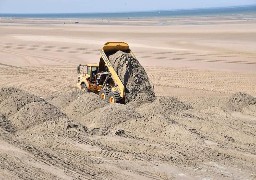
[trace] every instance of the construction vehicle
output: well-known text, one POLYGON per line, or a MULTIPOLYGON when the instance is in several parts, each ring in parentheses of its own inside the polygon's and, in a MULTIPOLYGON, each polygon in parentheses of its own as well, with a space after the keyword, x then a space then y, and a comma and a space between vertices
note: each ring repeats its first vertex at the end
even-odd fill
POLYGON ((77 85, 80 89, 84 91, 97 93, 101 99, 109 102, 110 103, 125 103, 125 87, 119 77, 114 68, 109 60, 109 56, 116 53, 118 51, 122 51, 127 53, 131 53, 134 56, 130 49, 128 44, 124 42, 107 42, 104 46, 100 52, 101 56, 100 55, 100 60, 98 64, 93 64, 79 65, 77 71, 78 69, 78 81, 77 85))

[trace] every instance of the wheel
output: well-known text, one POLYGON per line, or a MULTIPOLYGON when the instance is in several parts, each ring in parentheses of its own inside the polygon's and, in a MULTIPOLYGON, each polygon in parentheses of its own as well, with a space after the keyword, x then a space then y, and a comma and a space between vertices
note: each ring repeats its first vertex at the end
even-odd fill
POLYGON ((81 89, 82 91, 89 92, 89 90, 84 82, 82 85, 81 83, 81 89))
POLYGON ((107 100, 108 94, 109 94, 109 90, 105 89, 101 89, 101 91, 99 93, 100 98, 103 100, 107 100))
POLYGON ((120 94, 117 92, 110 92, 108 96, 109 103, 113 104, 114 103, 119 103, 121 100, 120 94))

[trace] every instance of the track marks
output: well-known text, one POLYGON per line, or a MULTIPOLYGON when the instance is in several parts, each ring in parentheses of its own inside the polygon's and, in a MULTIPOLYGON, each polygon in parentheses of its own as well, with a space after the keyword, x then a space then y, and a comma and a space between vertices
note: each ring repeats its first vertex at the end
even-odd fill
POLYGON ((46 45, 30 44, 28 45, 22 44, 4 43, 6 44, 2 44, 2 48, 5 49, 14 50, 12 51, 21 50, 35 51, 50 52, 54 52, 61 53, 63 52, 73 54, 91 54, 95 52, 98 52, 98 49, 89 49, 81 47, 76 48, 65 46, 61 47, 50 45, 46 45))
MULTIPOLYGON (((163 52, 156 52, 152 53, 152 56, 148 55, 143 55, 138 57, 141 58, 147 58, 160 60, 177 61, 203 62, 208 63, 216 63, 237 64, 254 65, 256 64, 255 59, 256 58, 250 56, 248 60, 235 60, 230 58, 239 58, 240 54, 226 54, 228 55, 217 53, 209 53, 203 54, 191 52, 181 52, 165 51, 163 52), (206 57, 204 58, 197 58, 199 57, 206 57), (218 59, 221 58, 223 59, 218 59)), ((99 49, 90 49, 82 47, 74 47, 64 46, 60 47, 52 45, 29 44, 20 44, 6 43, 2 43, 4 44, 0 44, 1 45, 3 50, 18 51, 28 50, 29 51, 33 51, 50 52, 57 53, 80 54, 93 54, 98 53, 99 49)), ((141 54, 148 54, 148 52, 141 52, 141 54)))
POLYGON ((167 59, 169 57, 165 57, 161 56, 163 57, 157 57, 157 59, 167 59))
POLYGON ((171 58, 171 60, 177 61, 182 60, 184 60, 184 58, 176 57, 175 58, 171 58))
POLYGON ((142 56, 139 58, 151 58, 153 56, 142 56))

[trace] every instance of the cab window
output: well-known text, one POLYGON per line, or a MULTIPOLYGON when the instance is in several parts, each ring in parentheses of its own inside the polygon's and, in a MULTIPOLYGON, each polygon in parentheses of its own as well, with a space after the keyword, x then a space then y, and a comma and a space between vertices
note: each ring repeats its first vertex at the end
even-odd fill
POLYGON ((92 71, 97 71, 97 67, 92 67, 92 71))
POLYGON ((95 76, 97 73, 98 67, 95 67, 95 66, 91 68, 92 72, 92 76, 95 76))
POLYGON ((90 75, 91 75, 91 67, 87 67, 87 74, 90 75))

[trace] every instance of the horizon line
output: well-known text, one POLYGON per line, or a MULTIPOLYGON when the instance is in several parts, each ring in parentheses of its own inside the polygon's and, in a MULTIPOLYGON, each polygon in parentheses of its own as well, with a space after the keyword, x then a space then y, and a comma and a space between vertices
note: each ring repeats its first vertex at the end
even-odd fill
POLYGON ((169 12, 174 11, 172 12, 179 11, 189 11, 206 10, 223 9, 241 8, 255 7, 256 9, 256 3, 251 5, 233 6, 226 6, 214 7, 198 8, 194 8, 188 9, 190 8, 180 9, 175 9, 165 10, 161 9, 157 10, 133 11, 124 11, 106 12, 70 12, 66 13, 64 12, 60 12, 54 13, 56 12, 40 13, 42 12, 38 13, 0 13, 0 14, 7 15, 9 14, 14 15, 35 15, 52 14, 87 14, 118 14, 135 13, 139 13, 160 12, 169 12))

